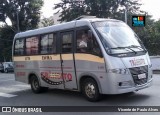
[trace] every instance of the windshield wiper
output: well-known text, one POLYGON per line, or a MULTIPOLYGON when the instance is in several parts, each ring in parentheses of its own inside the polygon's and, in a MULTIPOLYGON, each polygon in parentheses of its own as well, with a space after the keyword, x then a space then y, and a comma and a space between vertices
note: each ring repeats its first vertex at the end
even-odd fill
POLYGON ((108 48, 111 49, 125 49, 127 47, 115 47, 113 48, 108 48))
POLYGON ((136 54, 138 53, 134 50, 130 48, 132 47, 128 46, 126 47, 121 47, 109 48, 112 49, 126 49, 126 48, 130 50, 136 54))
POLYGON ((140 49, 138 48, 144 49, 140 46, 134 45, 129 45, 131 46, 127 46, 129 47, 133 48, 131 47, 135 48, 137 48, 140 49))
POLYGON ((144 52, 146 52, 148 51, 144 48, 140 46, 134 45, 132 45, 127 47, 133 48, 131 47, 135 48, 139 48, 137 49, 144 50, 144 52), (140 49, 140 48, 141 48, 142 49, 140 49))
POLYGON ((136 54, 138 53, 134 50, 130 48, 132 47, 125 47, 127 48, 134 52, 136 54))

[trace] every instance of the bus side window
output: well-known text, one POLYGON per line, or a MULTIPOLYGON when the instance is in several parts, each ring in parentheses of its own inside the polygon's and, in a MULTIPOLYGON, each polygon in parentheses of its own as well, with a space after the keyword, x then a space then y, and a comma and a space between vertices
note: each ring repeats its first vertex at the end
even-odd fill
POLYGON ((95 55, 99 55, 97 56, 101 55, 101 51, 97 41, 94 35, 93 34, 91 35, 87 34, 92 30, 86 29, 84 30, 78 30, 77 33, 77 53, 86 53, 95 55))
POLYGON ((80 53, 87 53, 89 48, 88 39, 88 33, 87 35, 88 29, 81 29, 83 30, 78 30, 76 33, 77 47, 77 52, 80 53))
POLYGON ((42 54, 55 53, 56 53, 56 34, 46 34, 48 35, 43 35, 41 36, 41 40, 40 43, 41 41, 40 50, 41 55, 42 54))
POLYGON ((14 55, 24 55, 24 39, 19 39, 21 40, 17 40, 15 41, 14 50, 14 55))
POLYGON ((62 36, 62 53, 71 53, 72 51, 72 38, 73 36, 71 32, 67 33, 63 33, 62 36))
POLYGON ((39 41, 38 36, 34 37, 31 37, 26 39, 26 54, 29 55, 34 55, 38 54, 38 45, 39 41))

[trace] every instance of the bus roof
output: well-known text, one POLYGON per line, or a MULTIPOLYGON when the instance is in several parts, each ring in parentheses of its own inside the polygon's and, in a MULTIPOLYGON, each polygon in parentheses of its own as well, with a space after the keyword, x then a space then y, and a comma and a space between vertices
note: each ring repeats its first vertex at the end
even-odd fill
POLYGON ((83 25, 87 24, 91 22, 102 21, 121 21, 119 20, 113 19, 97 18, 86 18, 88 19, 84 18, 83 20, 83 18, 79 20, 75 20, 68 22, 63 23, 50 26, 37 29, 25 31, 26 32, 21 32, 16 34, 14 38, 14 39, 19 38, 27 37, 41 34, 45 34, 58 31, 61 30, 65 30, 70 29, 76 27, 77 23, 81 23, 77 25, 79 25, 83 24, 83 25))

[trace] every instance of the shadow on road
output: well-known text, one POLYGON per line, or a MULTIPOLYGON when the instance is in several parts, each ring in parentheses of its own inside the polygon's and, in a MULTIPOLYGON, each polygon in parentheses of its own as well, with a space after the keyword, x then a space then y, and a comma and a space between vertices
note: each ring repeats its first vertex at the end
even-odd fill
MULTIPOLYGON (((149 99, 150 97, 150 95, 146 95, 142 93, 136 92, 132 92, 123 94, 111 95, 103 95, 102 97, 102 101, 101 99, 100 104, 101 102, 103 103, 107 103, 108 106, 108 104, 111 105, 129 105, 136 104, 134 105, 138 104, 138 106, 141 102, 143 106, 143 103, 144 101, 149 99)), ((81 101, 83 97, 82 93, 78 92, 68 91, 64 90, 50 89, 48 93, 54 96, 63 97, 67 99, 67 98, 74 99, 78 98, 78 100, 80 99, 81 101)), ((85 99, 82 100, 86 101, 85 99)))
POLYGON ((112 95, 104 95, 103 97, 103 101, 107 102, 107 104, 111 104, 116 105, 116 104, 121 105, 130 105, 134 104, 137 105, 138 104, 139 106, 142 101, 142 106, 144 101, 149 99, 150 97, 150 95, 147 95, 136 92, 131 92, 129 93, 122 94, 112 95))
POLYGON ((49 89, 49 91, 44 93, 38 94, 34 94, 31 90, 27 90, 15 93, 19 96, 16 97, 16 100, 27 98, 32 100, 32 103, 26 102, 22 102, 26 105, 29 105, 34 103, 35 105, 38 103, 43 103, 45 106, 46 104, 51 106, 53 105, 70 106, 106 106, 139 106, 143 105, 143 107, 145 102, 146 104, 151 96, 150 95, 146 95, 142 92, 136 92, 123 94, 115 95, 103 95, 103 97, 101 101, 97 102, 89 102, 86 100, 84 98, 82 94, 78 92, 62 90, 54 89, 49 89), (46 103, 46 99, 48 100, 46 103), (42 101, 39 101, 40 100, 42 101))

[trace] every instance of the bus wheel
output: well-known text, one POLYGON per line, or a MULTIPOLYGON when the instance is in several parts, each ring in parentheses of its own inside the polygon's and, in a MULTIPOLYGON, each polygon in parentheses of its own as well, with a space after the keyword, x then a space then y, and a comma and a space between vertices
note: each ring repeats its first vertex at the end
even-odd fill
POLYGON ((32 76, 31 79, 31 81, 30 82, 32 91, 37 94, 48 90, 48 88, 46 87, 41 87, 39 83, 38 78, 36 76, 32 76))
POLYGON ((84 95, 88 101, 93 101, 91 102, 99 101, 101 97, 101 96, 99 92, 98 86, 95 80, 91 78, 86 78, 83 82, 82 91, 84 95))
POLYGON ((3 72, 8 73, 8 69, 4 69, 6 70, 3 72))

